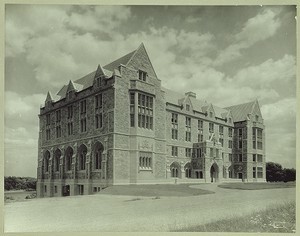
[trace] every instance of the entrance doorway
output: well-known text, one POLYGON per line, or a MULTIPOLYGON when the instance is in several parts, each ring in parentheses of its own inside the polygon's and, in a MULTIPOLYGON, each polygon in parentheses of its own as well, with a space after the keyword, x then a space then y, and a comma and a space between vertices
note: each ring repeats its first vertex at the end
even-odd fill
POLYGON ((63 196, 70 196, 70 185, 65 185, 67 186, 63 186, 62 189, 63 196))
POLYGON ((219 173, 218 167, 216 163, 214 163, 211 167, 210 171, 211 181, 212 182, 216 182, 218 181, 219 173))
POLYGON ((79 195, 84 195, 84 185, 78 185, 78 191, 79 195))
POLYGON ((238 175, 238 179, 243 179, 243 173, 239 172, 238 175))

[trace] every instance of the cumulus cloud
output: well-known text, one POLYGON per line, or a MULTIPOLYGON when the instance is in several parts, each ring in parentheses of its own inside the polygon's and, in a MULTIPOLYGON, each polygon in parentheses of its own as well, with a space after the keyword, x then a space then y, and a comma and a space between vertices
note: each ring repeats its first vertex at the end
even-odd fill
POLYGON ((217 66, 223 65, 223 64, 236 59, 240 57, 243 49, 249 48, 256 43, 267 39, 271 37, 276 33, 279 28, 281 24, 280 20, 276 18, 278 12, 273 11, 269 9, 258 14, 254 17, 249 19, 244 25, 241 31, 233 36, 234 42, 223 50, 221 50, 218 56, 214 62, 214 65, 217 66))

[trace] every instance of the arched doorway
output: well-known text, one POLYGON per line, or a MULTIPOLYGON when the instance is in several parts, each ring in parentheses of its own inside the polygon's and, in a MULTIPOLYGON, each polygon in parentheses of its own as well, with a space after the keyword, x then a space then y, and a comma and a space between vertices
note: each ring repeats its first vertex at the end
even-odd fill
POLYGON ((219 173, 219 169, 216 163, 215 163, 211 166, 210 170, 211 182, 216 182, 218 181, 219 173))

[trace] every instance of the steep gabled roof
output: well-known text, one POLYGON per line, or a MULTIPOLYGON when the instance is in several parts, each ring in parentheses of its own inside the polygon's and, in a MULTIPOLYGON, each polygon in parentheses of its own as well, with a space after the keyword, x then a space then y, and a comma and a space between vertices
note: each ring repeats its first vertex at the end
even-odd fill
POLYGON ((103 68, 110 71, 114 71, 114 69, 118 67, 120 64, 127 65, 127 64, 130 60, 133 55, 136 51, 137 50, 135 50, 131 52, 120 58, 119 58, 116 60, 104 66, 103 68))
POLYGON ((229 111, 223 108, 218 107, 214 105, 213 106, 213 107, 215 114, 216 117, 223 118, 223 119, 226 118, 227 115, 229 111))
POLYGON ((45 102, 52 102, 54 100, 52 95, 50 91, 48 91, 47 96, 45 102))
POLYGON ((248 115, 252 113, 254 106, 256 102, 257 101, 252 101, 247 103, 236 105, 224 108, 231 111, 233 117, 233 121, 235 122, 244 121, 248 119, 248 115))

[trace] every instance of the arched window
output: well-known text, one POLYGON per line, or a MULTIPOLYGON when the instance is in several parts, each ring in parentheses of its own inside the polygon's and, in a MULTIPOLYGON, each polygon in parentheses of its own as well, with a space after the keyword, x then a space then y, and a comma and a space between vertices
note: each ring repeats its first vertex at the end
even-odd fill
POLYGON ((59 171, 60 162, 61 152, 59 149, 57 149, 54 154, 54 171, 57 172, 59 171))
POLYGON ((49 171, 49 166, 50 156, 50 152, 47 150, 44 154, 44 161, 43 159, 44 165, 44 171, 47 172, 49 171))
POLYGON ((87 148, 86 146, 82 144, 79 148, 78 154, 79 154, 78 166, 79 170, 85 170, 86 166, 86 160, 87 148))
POLYGON ((66 171, 70 171, 72 168, 72 163, 73 149, 70 147, 69 146, 66 150, 65 155, 65 167, 66 171))
POLYGON ((104 149, 102 144, 100 142, 96 142, 94 148, 94 168, 97 169, 101 169, 102 167, 102 154, 104 149))
POLYGON ((171 177, 180 177, 180 164, 176 162, 173 162, 170 167, 171 173, 171 177))
POLYGON ((191 178, 191 165, 192 164, 188 163, 184 166, 185 172, 185 177, 187 178, 191 178))

